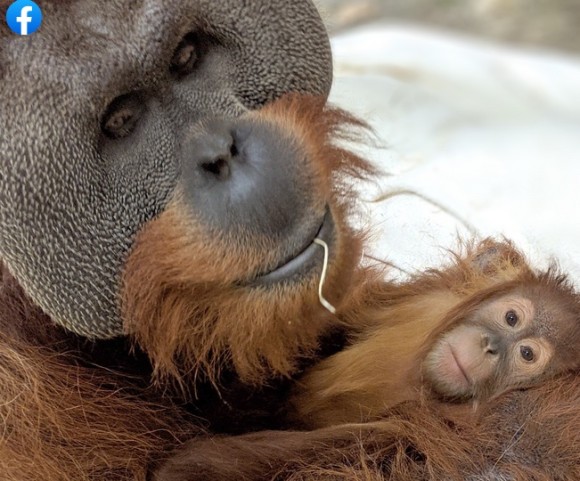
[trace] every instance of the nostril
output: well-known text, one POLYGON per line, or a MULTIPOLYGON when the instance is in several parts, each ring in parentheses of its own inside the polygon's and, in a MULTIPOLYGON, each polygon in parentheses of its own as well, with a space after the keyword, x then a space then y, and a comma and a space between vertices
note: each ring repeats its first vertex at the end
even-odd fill
POLYGON ((489 343, 489 336, 482 334, 481 337, 481 347, 485 349, 488 347, 489 343))
POLYGON ((209 173, 216 177, 220 180, 224 180, 228 178, 230 174, 230 166, 228 160, 222 157, 221 157, 211 162, 202 163, 201 167, 204 171, 209 173))
POLYGON ((492 355, 496 355, 497 354, 497 350, 493 345, 492 341, 489 335, 482 335, 481 340, 481 347, 483 348, 484 352, 492 355))
POLYGON ((230 151, 229 151, 232 158, 237 157, 239 153, 239 151, 234 141, 231 145, 230 147, 230 151))

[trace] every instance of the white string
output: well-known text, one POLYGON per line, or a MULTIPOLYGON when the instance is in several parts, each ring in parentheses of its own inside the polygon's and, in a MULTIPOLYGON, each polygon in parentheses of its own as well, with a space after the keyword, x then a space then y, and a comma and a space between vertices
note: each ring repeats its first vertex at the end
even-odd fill
POLYGON ((384 193, 372 201, 374 203, 382 202, 389 199, 404 195, 413 196, 423 200, 444 212, 453 217, 462 224, 468 230, 470 234, 476 237, 481 235, 474 225, 469 222, 456 211, 437 201, 421 193, 408 189, 401 188, 403 189, 394 189, 384 193))
POLYGON ((319 238, 315 238, 313 242, 320 246, 324 249, 324 260, 322 272, 319 287, 318 293, 320 302, 327 310, 333 314, 336 314, 336 308, 325 299, 323 295, 322 290, 325 280, 327 272, 329 253, 328 255, 329 249, 327 243, 319 238))

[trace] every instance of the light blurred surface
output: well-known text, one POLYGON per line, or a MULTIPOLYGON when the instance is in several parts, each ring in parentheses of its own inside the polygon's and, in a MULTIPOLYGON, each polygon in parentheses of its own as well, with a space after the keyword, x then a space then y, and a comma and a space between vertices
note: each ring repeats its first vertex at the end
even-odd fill
POLYGON ((525 49, 425 27, 403 25, 381 20, 333 34, 332 42, 335 58, 335 82, 330 100, 368 120, 376 131, 382 147, 363 150, 387 173, 374 184, 362 187, 369 215, 361 221, 372 226, 375 236, 373 255, 393 263, 407 272, 439 264, 445 256, 444 248, 456 246, 457 237, 504 235, 512 239, 527 252, 534 263, 542 266, 552 257, 580 284, 580 225, 578 211, 580 206, 580 60, 575 56, 554 51, 525 49))
POLYGON ((315 0, 322 10, 330 31, 334 33, 343 31, 358 25, 382 19, 386 21, 412 23, 476 35, 517 44, 574 52, 580 52, 579 34, 580 12, 580 2, 576 0, 315 0))

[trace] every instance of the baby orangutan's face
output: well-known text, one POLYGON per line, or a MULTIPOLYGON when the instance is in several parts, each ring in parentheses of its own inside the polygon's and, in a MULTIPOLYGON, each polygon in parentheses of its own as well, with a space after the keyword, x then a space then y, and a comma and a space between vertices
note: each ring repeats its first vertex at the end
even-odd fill
POLYGON ((423 364, 423 374, 435 392, 445 398, 458 399, 492 397, 511 388, 530 386, 546 373, 555 356, 555 347, 552 340, 543 334, 546 330, 544 320, 555 316, 547 316, 537 308, 537 304, 529 298, 514 292, 487 301, 471 312, 457 325, 436 339, 423 364))

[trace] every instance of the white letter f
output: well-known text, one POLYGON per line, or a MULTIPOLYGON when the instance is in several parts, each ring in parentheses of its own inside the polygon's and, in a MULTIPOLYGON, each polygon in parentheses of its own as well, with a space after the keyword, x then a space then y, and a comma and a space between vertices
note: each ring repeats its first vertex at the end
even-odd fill
POLYGON ((33 10, 31 6, 25 6, 21 9, 20 16, 16 18, 16 22, 20 24, 20 35, 28 35, 28 25, 33 19, 27 15, 33 10))

